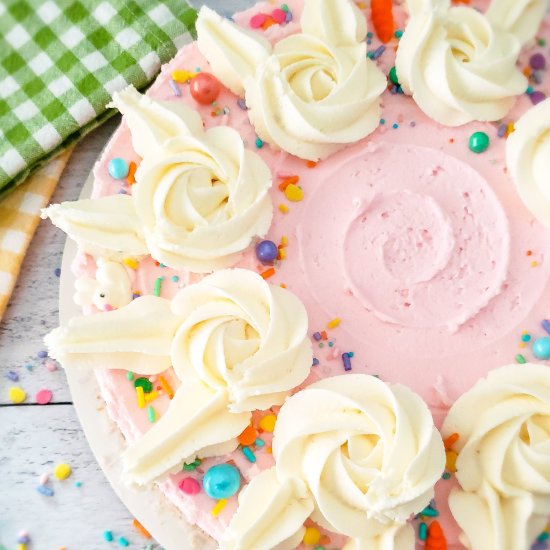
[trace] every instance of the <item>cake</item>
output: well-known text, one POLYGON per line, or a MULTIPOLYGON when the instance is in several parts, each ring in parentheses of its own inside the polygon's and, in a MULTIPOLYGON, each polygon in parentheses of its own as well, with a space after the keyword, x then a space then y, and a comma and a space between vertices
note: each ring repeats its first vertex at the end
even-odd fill
POLYGON ((349 0, 291 0, 281 6, 263 2, 227 21, 204 7, 197 22, 198 41, 181 49, 144 96, 129 88, 112 97, 124 118, 94 169, 93 198, 51 206, 43 213, 80 245, 72 269, 78 277, 75 297, 85 313, 46 337, 50 353, 66 368, 94 368, 110 415, 129 444, 122 459, 127 483, 156 484, 188 521, 230 550, 309 547, 358 549, 469 548, 476 550, 521 550, 545 544, 550 506, 550 395, 548 299, 550 295, 550 203, 546 183, 550 160, 550 79, 546 70, 548 27, 544 1, 474 0, 467 7, 426 0, 353 2, 349 0))

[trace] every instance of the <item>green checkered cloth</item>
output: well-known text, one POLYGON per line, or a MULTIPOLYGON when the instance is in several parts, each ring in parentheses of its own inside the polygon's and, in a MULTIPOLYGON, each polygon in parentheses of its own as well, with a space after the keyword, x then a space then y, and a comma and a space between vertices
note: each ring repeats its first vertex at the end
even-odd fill
POLYGON ((182 0, 0 0, 0 196, 20 183, 33 171, 111 115, 112 111, 105 108, 113 93, 130 84, 141 90, 157 75, 161 64, 169 60, 183 44, 189 41, 197 13, 182 0))

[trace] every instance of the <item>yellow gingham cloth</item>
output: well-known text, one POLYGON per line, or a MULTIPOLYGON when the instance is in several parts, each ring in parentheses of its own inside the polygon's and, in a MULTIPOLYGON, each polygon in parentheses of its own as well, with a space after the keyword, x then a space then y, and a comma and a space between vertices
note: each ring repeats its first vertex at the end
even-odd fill
POLYGON ((24 183, 11 193, 0 200, 0 321, 4 312, 14 287, 26 252, 40 219, 40 210, 47 205, 72 151, 71 147, 34 174, 24 183))

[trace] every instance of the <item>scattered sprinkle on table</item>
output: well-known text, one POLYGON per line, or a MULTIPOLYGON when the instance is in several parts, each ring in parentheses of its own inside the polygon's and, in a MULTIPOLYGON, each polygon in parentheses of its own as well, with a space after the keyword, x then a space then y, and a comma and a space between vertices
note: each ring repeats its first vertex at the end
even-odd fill
POLYGON ((54 495, 54 490, 44 485, 38 485, 36 488, 37 492, 38 492, 43 495, 46 496, 50 497, 54 495))
POLYGON ((16 386, 12 386, 9 390, 9 399, 15 404, 19 404, 25 401, 26 397, 26 392, 20 387, 16 386))
POLYGON ((125 537, 121 536, 118 539, 118 544, 123 547, 128 547, 130 543, 129 542, 125 537))
POLYGON ((41 405, 45 405, 50 403, 52 399, 53 395, 51 391, 47 389, 41 389, 36 393, 35 398, 36 402, 41 405))
POLYGON ((114 539, 113 532, 108 530, 103 532, 103 536, 104 540, 108 542, 112 542, 114 539))
POLYGON ((144 538, 147 539, 151 539, 151 535, 143 526, 138 520, 134 518, 132 521, 132 525, 137 532, 144 538))
POLYGON ((72 471, 71 467, 68 464, 64 463, 60 463, 55 467, 54 472, 55 477, 59 480, 64 480, 66 479, 71 475, 72 471))

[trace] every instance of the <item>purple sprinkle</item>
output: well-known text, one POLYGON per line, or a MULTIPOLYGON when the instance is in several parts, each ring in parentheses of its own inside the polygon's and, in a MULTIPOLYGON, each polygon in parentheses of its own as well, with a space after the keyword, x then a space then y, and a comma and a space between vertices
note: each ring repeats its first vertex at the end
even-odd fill
POLYGON ((545 69, 546 65, 546 60, 543 54, 539 53, 536 53, 530 57, 529 63, 532 69, 537 70, 541 70, 545 69))
POLYGON ((507 124, 501 124, 498 129, 497 135, 501 138, 505 136, 507 129, 507 124))
POLYGON ((9 370, 5 377, 14 382, 17 382, 19 379, 19 377, 17 373, 13 371, 9 370))
POLYGON ((175 96, 179 97, 181 96, 181 92, 176 82, 172 79, 170 79, 169 82, 169 84, 173 91, 175 96))
POLYGON ((54 273, 56 277, 60 277, 61 273, 61 269, 60 268, 56 268, 54 271, 54 273))
POLYGON ((533 105, 536 105, 546 99, 546 95, 543 92, 539 91, 535 91, 529 96, 533 105))
POLYGON ((292 21, 293 20, 293 16, 291 11, 290 10, 286 12, 285 18, 285 22, 288 23, 292 21))
POLYGON ((319 360, 317 358, 313 358, 312 366, 317 366, 319 364, 319 360))
POLYGON ((43 495, 50 497, 54 495, 54 491, 50 488, 46 486, 42 485, 40 485, 36 487, 37 492, 41 493, 43 495))
POLYGON ((342 359, 345 371, 349 371, 352 370, 351 362, 350 357, 348 353, 343 353, 342 355, 342 359))
POLYGON ((37 353, 37 357, 42 359, 47 357, 48 355, 47 351, 43 350, 42 350, 37 353))
POLYGON ((139 298, 141 295, 142 294, 134 293, 133 294, 132 298, 133 300, 139 298))
POLYGON ((416 126, 416 122, 415 121, 411 121, 410 123, 410 127, 414 127, 413 128, 416 126))
POLYGON ((246 104, 246 102, 244 98, 239 98, 237 101, 237 105, 243 110, 247 110, 248 108, 246 104))
POLYGON ((545 331, 550 334, 550 321, 549 321, 545 319, 541 323, 542 326, 545 331))
POLYGON ((384 52, 386 48, 386 46, 385 45, 381 45, 372 53, 371 58, 373 60, 375 60, 379 58, 384 52))
POLYGON ((548 547, 545 541, 537 541, 531 546, 531 550, 547 550, 548 547))
POLYGON ((315 332, 313 335, 314 340, 319 341, 321 340, 321 336, 320 332, 315 332))

